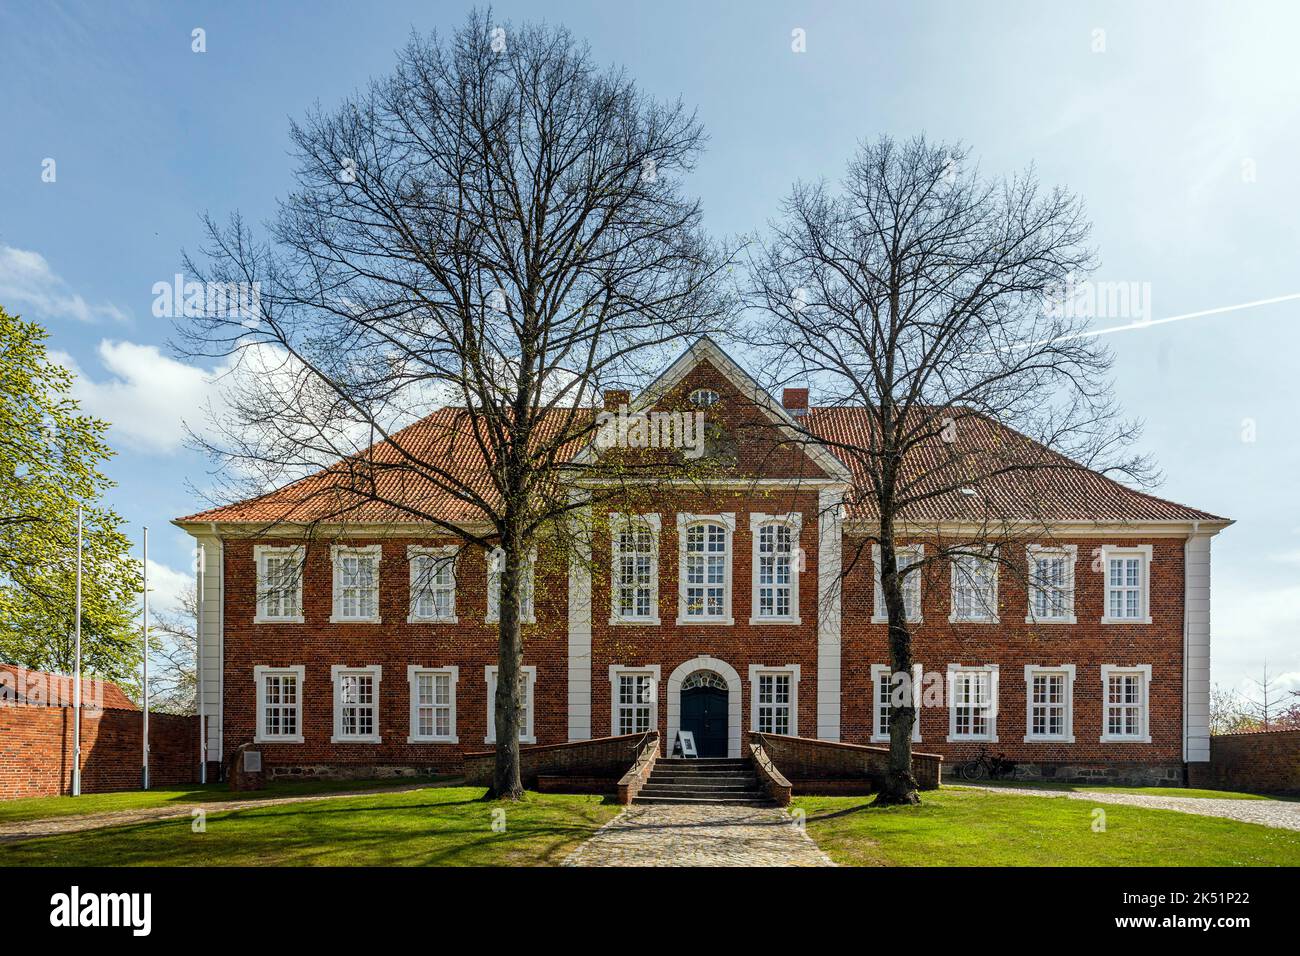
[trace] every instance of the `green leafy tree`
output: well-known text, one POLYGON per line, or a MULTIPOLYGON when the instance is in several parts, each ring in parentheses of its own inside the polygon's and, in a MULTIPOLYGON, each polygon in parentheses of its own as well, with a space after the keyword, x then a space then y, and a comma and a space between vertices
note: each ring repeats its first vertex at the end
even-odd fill
POLYGON ((83 599, 82 630, 84 670, 132 686, 140 658, 135 622, 135 604, 140 584, 140 566, 130 555, 120 516, 99 501, 113 484, 99 469, 113 453, 104 438, 108 423, 84 414, 70 394, 73 374, 47 357, 45 329, 0 310, 0 659, 27 667, 66 673, 74 668, 76 533, 77 502, 84 507, 83 599))

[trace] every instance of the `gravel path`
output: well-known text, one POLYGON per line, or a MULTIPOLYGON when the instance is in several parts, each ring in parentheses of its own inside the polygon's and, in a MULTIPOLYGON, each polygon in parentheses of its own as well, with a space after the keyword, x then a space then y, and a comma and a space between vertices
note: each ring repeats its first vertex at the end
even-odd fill
POLYGON ((409 791, 435 786, 455 785, 457 781, 432 783, 427 782, 397 786, 295 796, 180 803, 163 806, 32 820, 0 825, 0 845, 30 839, 158 820, 189 817, 196 808, 211 814, 241 809, 409 791))
POLYGON ((1057 791, 1006 786, 986 787, 964 783, 960 785, 989 792, 1006 793, 1021 796, 1062 797, 1099 803, 1119 804, 1223 818, 1277 828, 1300 830, 1300 803, 1269 799, 1253 800, 1165 796, 1097 791, 1057 791))
POLYGON ((830 860, 785 811, 769 807, 734 807, 715 805, 650 805, 629 807, 573 852, 563 863, 567 866, 834 866, 830 860))

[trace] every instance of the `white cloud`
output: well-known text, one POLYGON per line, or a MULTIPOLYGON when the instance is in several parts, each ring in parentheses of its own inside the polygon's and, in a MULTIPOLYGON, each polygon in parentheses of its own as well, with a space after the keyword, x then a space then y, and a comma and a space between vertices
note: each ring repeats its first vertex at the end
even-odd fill
POLYGON ((161 611, 178 612, 181 608, 181 601, 184 595, 193 591, 195 580, 192 574, 179 571, 150 559, 148 563, 148 581, 150 597, 151 613, 156 610, 161 611))
POLYGON ((126 322, 130 316, 111 302, 91 305, 80 295, 71 291, 64 280, 54 272, 45 258, 36 252, 8 246, 0 246, 0 302, 10 310, 21 313, 28 307, 41 319, 70 318, 84 322, 93 322, 103 318, 126 322))
POLYGON ((108 377, 98 381, 81 369, 71 357, 63 353, 52 353, 51 358, 74 373, 73 395, 86 411, 111 423, 113 437, 136 450, 155 453, 173 453, 180 448, 186 437, 185 424, 205 422, 207 400, 216 394, 213 372, 185 364, 162 354, 156 346, 104 340, 97 346, 97 353, 108 377))

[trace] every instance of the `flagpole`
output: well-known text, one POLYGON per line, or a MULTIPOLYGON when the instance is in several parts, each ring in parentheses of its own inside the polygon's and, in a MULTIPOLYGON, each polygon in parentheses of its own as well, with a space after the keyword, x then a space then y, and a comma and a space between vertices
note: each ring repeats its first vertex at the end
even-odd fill
POLYGON ((82 667, 81 652, 82 567, 83 529, 83 511, 80 502, 77 508, 77 545, 75 599, 75 662, 74 685, 74 720, 72 796, 79 796, 81 791, 81 742, 80 738, 81 724, 81 671, 82 667))
POLYGON ((149 645, 148 562, 148 529, 146 525, 143 529, 143 672, 142 685, 143 707, 142 740, 142 790, 149 790, 149 705, 148 665, 149 645))

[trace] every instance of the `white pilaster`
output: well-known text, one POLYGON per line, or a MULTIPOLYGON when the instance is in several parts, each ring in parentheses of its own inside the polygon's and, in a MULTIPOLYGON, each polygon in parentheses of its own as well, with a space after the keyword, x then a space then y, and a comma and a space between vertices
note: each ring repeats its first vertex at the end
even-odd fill
MULTIPOLYGON (((195 560, 197 608, 198 648, 197 711, 206 719, 207 760, 218 762, 222 760, 223 672, 224 649, 223 644, 223 541, 215 535, 202 535, 195 538, 195 560)), ((249 678, 249 694, 253 693, 251 672, 249 678)), ((250 562, 249 574, 256 573, 250 562)))
POLYGON ((839 740, 841 716, 841 632, 842 512, 843 490, 836 488, 824 488, 819 494, 818 549, 817 653, 817 708, 816 737, 826 740, 839 740))
POLYGON ((575 517, 573 553, 570 560, 568 598, 568 644, 567 667, 568 697, 568 737, 570 741, 592 738, 592 707, 591 698, 592 676, 592 583, 590 565, 590 508, 579 510, 575 517))
POLYGON ((1210 572, 1211 535, 1194 533, 1187 540, 1185 547, 1185 632, 1183 686, 1184 700, 1183 714, 1184 760, 1188 762, 1208 762, 1210 757, 1209 710, 1210 684, 1210 572))

